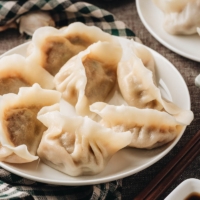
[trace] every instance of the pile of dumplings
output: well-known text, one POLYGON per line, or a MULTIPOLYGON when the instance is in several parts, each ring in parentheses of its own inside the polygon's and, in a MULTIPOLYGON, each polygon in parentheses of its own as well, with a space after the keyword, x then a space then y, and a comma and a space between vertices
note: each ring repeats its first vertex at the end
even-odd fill
POLYGON ((193 113, 189 110, 183 110, 173 103, 162 98, 161 93, 157 85, 154 59, 150 52, 145 46, 130 40, 121 39, 104 32, 95 26, 87 26, 79 22, 60 29, 45 27, 36 30, 28 47, 26 57, 16 54, 5 56, 0 59, 0 160, 9 163, 26 163, 39 159, 49 166, 71 176, 92 175, 98 174, 104 169, 111 158, 120 149, 128 147, 144 149, 150 149, 158 147, 174 140, 184 127, 192 121, 193 113))
POLYGON ((163 26, 166 31, 170 34, 175 35, 189 35, 197 33, 197 27, 200 27, 200 0, 153 0, 153 1, 158 8, 164 13, 164 19, 163 26))

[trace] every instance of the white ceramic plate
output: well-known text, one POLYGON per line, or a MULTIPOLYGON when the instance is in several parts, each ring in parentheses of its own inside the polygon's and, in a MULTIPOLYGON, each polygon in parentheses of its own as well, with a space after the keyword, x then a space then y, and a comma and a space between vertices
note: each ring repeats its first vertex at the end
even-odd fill
MULTIPOLYGON (((104 171, 98 175, 92 176, 71 177, 53 169, 49 167, 41 162, 36 161, 31 163, 25 164, 11 164, 0 162, 0 166, 13 173, 29 179, 37 181, 51 184, 64 185, 84 185, 102 183, 123 178, 138 172, 148 167, 156 162, 168 153, 175 145, 183 134, 183 131, 173 142, 162 147, 152 150, 142 150, 130 148, 124 149, 116 153, 109 162, 104 171)), ((157 66, 156 73, 158 78, 157 80, 163 96, 179 105, 181 107, 185 109, 190 109, 190 98, 189 94, 188 89, 182 77, 175 67, 172 64, 159 54, 153 50, 149 49, 154 57, 157 66)), ((26 43, 15 48, 7 52, 2 56, 9 55, 15 53, 25 55, 28 44, 26 43)), ((127 42, 128 40, 120 38, 120 42, 123 43, 127 42)))
POLYGON ((187 198, 190 194, 195 193, 196 193, 200 194, 200 180, 193 178, 189 178, 191 179, 188 179, 184 181, 173 190, 165 199, 166 200, 173 200, 178 199, 182 200, 187 198))
POLYGON ((196 61, 200 61, 200 51, 198 51, 198 50, 200 46, 200 36, 197 34, 192 35, 188 36, 174 36, 167 33, 163 28, 163 24, 164 16, 162 12, 152 1, 153 0, 136 0, 136 5, 138 13, 142 22, 148 31, 161 43, 169 49, 182 56, 196 61))

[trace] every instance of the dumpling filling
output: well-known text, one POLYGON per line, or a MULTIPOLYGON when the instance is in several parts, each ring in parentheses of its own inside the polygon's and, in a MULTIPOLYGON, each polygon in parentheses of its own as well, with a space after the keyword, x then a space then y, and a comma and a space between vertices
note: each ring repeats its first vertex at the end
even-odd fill
POLYGON ((63 146, 69 154, 73 153, 75 144, 75 135, 69 132, 64 132, 60 137, 60 141, 59 139, 61 146, 63 146))
POLYGON ((50 74, 55 75, 60 69, 74 54, 69 47, 69 43, 66 39, 59 37, 50 37, 44 45, 43 47, 46 56, 44 57, 42 65, 50 74))
POLYGON ((32 86, 23 79, 18 77, 7 77, 5 78, 0 79, 0 95, 3 95, 9 93, 13 93, 17 94, 19 90, 20 87, 23 87, 32 86))
POLYGON ((83 49, 86 49, 90 44, 91 46, 91 39, 86 36, 88 35, 84 35, 78 36, 80 35, 76 35, 72 34, 74 35, 68 35, 67 38, 73 45, 76 45, 81 47, 81 45, 83 49))
POLYGON ((35 107, 31 107, 29 108, 17 108, 8 110, 5 115, 4 122, 4 126, 8 128, 6 128, 8 136, 13 144, 14 146, 18 146, 24 144, 26 145, 30 153, 34 155, 36 151, 42 136, 42 133, 45 131, 46 127, 36 118, 39 110, 39 108, 35 107))
POLYGON ((90 104, 91 104, 97 101, 104 101, 107 96, 114 86, 116 82, 116 71, 111 69, 113 69, 113 67, 108 67, 104 64, 100 62, 93 59, 87 58, 82 62, 85 68, 85 69, 87 80, 87 82, 85 92, 86 98, 87 96, 90 104))

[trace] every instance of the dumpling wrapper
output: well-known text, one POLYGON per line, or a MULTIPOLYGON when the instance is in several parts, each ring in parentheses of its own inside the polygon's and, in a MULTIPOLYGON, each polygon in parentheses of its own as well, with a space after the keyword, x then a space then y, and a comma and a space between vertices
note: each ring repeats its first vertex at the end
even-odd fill
POLYGON ((0 95, 6 94, 9 93, 13 93, 17 94, 19 90, 20 87, 26 87, 31 86, 35 83, 37 83, 43 88, 48 89, 52 89, 54 88, 53 77, 47 71, 40 67, 35 66, 35 63, 31 63, 27 61, 27 59, 20 55, 16 54, 11 54, 13 55, 6 56, 0 59, 0 95))
POLYGON ((147 108, 154 109, 162 111, 162 110, 167 112, 175 117, 177 121, 184 124, 188 124, 194 119, 193 112, 189 110, 185 110, 180 108, 172 102, 166 100, 161 97, 161 93, 159 89, 155 84, 152 71, 151 71, 145 67, 140 59, 133 53, 128 57, 124 59, 119 63, 117 71, 118 84, 122 95, 124 99, 128 104, 129 106, 133 106, 139 108, 147 108))
POLYGON ((119 39, 120 44, 122 48, 122 57, 120 61, 121 62, 125 62, 130 59, 133 55, 139 58, 142 62, 144 66, 152 72, 153 78, 155 85, 157 85, 156 80, 156 66, 153 55, 151 53, 149 49, 144 45, 140 43, 133 41, 135 40, 119 39))
POLYGON ((171 141, 176 138, 182 129, 185 125, 180 123, 172 116, 167 113, 151 109, 139 109, 135 107, 120 105, 122 106, 118 106, 110 105, 105 103, 97 102, 90 106, 91 111, 96 113, 103 119, 99 122, 104 126, 112 129, 117 132, 131 131, 133 135, 132 141, 129 145, 130 147, 141 148, 145 148, 150 149, 161 146, 171 141))
POLYGON ((45 106, 49 106, 56 103, 60 102, 61 94, 57 91, 43 89, 37 84, 35 84, 31 87, 21 87, 18 94, 6 94, 0 97, 0 161, 3 161, 11 163, 23 163, 30 162, 37 159, 36 152, 41 139, 43 133, 46 128, 37 118, 37 114, 40 109, 45 106))
POLYGON ((97 42, 89 47, 84 51, 80 52, 77 56, 75 56, 67 62, 55 76, 54 81, 56 89, 62 93, 62 97, 71 104, 75 106, 75 109, 78 115, 92 117, 93 115, 89 109, 89 105, 95 102, 101 101, 105 101, 109 96, 112 92, 116 85, 117 77, 116 73, 118 62, 120 61, 122 53, 121 47, 119 45, 106 42, 97 42))
POLYGON ((28 57, 31 61, 47 70, 51 74, 54 76, 67 61, 72 57, 76 55, 80 52, 84 50, 92 44, 96 42, 101 41, 115 42, 115 38, 109 34, 103 31, 99 28, 94 26, 88 26, 80 22, 75 22, 64 28, 58 29, 51 27, 43 27, 36 30, 33 35, 32 42, 28 50, 28 57))
POLYGON ((198 27, 197 26, 197 32, 199 36, 200 34, 200 28, 198 27))
POLYGON ((184 35, 188 35, 195 34, 196 32, 196 28, 200 26, 200 1, 198 0, 153 0, 154 3, 163 11, 164 15, 164 19, 163 26, 166 31, 170 34, 177 35, 179 34, 184 35))
POLYGON ((129 131, 121 133, 115 132, 112 130, 104 127, 87 117, 83 117, 79 116, 75 117, 71 117, 63 115, 58 111, 46 112, 41 110, 38 114, 38 118, 44 125, 48 127, 43 136, 37 152, 41 160, 48 165, 53 168, 67 174, 71 176, 94 175, 99 173, 104 170, 105 166, 113 155, 119 150, 127 146, 131 142, 132 135, 129 131))

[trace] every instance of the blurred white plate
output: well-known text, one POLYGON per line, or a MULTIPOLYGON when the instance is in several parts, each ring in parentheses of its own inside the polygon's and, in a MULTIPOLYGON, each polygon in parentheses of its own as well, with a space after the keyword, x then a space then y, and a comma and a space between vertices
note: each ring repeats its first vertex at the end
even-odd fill
POLYGON ((177 199, 176 200, 180 199, 181 200, 185 199, 191 194, 195 192, 196 193, 200 194, 200 180, 193 178, 189 178, 191 179, 188 179, 184 181, 173 190, 165 199, 166 200, 173 200, 177 199))
MULTIPOLYGON (((152 150, 142 150, 130 148, 123 149, 115 154, 110 161, 103 172, 94 176, 89 176, 71 177, 53 169, 49 167, 41 162, 36 161, 31 163, 25 164, 11 164, 0 162, 0 166, 9 171, 20 176, 33 180, 37 181, 51 184, 64 185, 68 185, 72 186, 77 185, 85 185, 101 183, 107 182, 115 180, 129 176, 138 172, 148 167, 153 164, 159 160, 169 152, 176 144, 179 140, 183 133, 185 129, 185 127, 181 134, 171 143, 159 148, 152 150)), ((182 77, 175 67, 167 60, 162 56, 153 50, 149 49, 154 57, 157 67, 156 72, 158 79, 159 87, 163 96, 177 104, 181 107, 185 109, 190 109, 190 98, 189 94, 188 89, 182 77)), ((5 53, 3 56, 12 54, 17 53, 22 55, 26 55, 26 49, 28 45, 27 43, 15 48, 5 53)), ((129 42, 127 39, 119 38, 120 42, 123 43, 129 42)))
POLYGON ((197 34, 192 35, 188 36, 174 36, 169 34, 163 29, 163 25, 164 15, 160 9, 154 4, 152 0, 136 0, 136 5, 139 16, 142 22, 148 31, 162 44, 169 49, 182 56, 191 59, 191 60, 200 61, 200 51, 197 50, 200 48, 200 36, 197 34))

